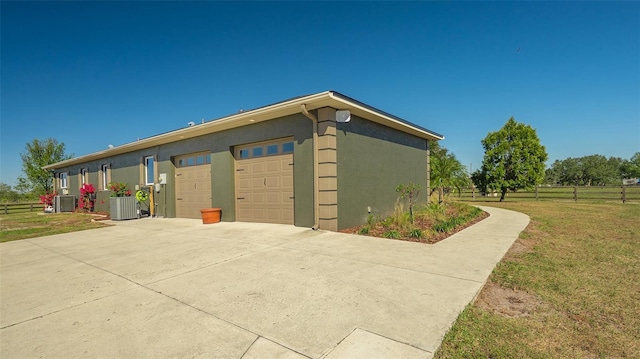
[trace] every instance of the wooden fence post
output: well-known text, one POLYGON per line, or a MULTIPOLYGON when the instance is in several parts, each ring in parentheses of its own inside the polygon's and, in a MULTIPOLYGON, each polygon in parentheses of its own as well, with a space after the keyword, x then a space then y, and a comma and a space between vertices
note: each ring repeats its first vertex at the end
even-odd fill
POLYGON ((472 200, 475 200, 475 187, 473 187, 472 190, 472 200))
POLYGON ((622 192, 621 190, 622 198, 622 203, 625 203, 626 201, 626 188, 623 184, 622 187, 622 192))
POLYGON ((4 214, 8 214, 8 205, 6 204, 4 204, 4 214))
POLYGON ((538 186, 536 186, 535 189, 535 198, 537 202, 538 199, 538 186))
POLYGON ((574 186, 574 201, 578 202, 577 201, 578 199, 577 192, 577 186, 574 186))

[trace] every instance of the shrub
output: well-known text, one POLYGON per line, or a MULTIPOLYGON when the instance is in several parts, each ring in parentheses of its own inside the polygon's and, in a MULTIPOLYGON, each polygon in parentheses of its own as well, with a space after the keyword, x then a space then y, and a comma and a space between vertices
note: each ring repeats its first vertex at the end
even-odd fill
POLYGON ((396 230, 390 230, 386 232, 382 235, 386 238, 394 239, 398 239, 401 238, 401 233, 396 230))
POLYGON ((360 229, 358 233, 362 235, 366 235, 369 234, 370 230, 371 229, 367 226, 365 226, 361 228, 360 229))
POLYGON ((423 238, 424 234, 422 230, 417 228, 413 229, 409 232, 409 237, 412 238, 420 239, 423 238))
POLYGON ((434 224, 433 229, 438 232, 448 232, 454 229, 459 225, 463 224, 466 221, 464 217, 458 217, 452 217, 446 220, 439 221, 434 224))
POLYGON ((406 228, 410 226, 412 222, 411 215, 405 212, 403 203, 398 200, 394 207, 394 211, 389 218, 392 224, 400 228, 406 228))

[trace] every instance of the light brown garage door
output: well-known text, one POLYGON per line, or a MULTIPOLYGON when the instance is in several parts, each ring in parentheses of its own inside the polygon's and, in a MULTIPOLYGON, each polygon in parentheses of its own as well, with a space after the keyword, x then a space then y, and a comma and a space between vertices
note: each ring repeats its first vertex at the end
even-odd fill
POLYGON ((174 161, 176 168, 175 188, 176 192, 176 217, 181 218, 201 218, 200 209, 212 207, 211 184, 211 172, 210 155, 207 153, 197 153, 176 157, 174 161))
POLYGON ((294 224, 293 150, 293 140, 281 140, 272 142, 258 143, 236 147, 235 153, 236 157, 236 208, 238 221, 252 222, 294 224))

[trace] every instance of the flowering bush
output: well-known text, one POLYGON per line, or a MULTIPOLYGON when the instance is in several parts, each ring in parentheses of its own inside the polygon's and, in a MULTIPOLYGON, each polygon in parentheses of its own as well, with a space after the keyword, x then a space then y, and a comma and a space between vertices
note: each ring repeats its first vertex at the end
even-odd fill
POLYGON ((131 196, 131 190, 127 189, 127 184, 123 182, 113 182, 109 184, 109 189, 113 192, 111 196, 112 197, 118 197, 131 196))
POLYGON ((40 196, 40 203, 45 205, 45 209, 48 207, 53 207, 54 197, 58 194, 55 192, 51 193, 48 193, 40 196))
POLYGON ((83 184, 80 190, 80 198, 78 204, 79 209, 82 209, 86 211, 93 211, 94 205, 94 199, 95 189, 92 184, 83 184))

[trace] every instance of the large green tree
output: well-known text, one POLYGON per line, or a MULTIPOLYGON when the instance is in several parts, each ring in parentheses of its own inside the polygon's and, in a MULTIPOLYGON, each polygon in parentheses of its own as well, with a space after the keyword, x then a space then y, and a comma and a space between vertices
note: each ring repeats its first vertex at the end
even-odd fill
POLYGON ((44 166, 68 159, 73 155, 65 155, 65 145, 52 138, 44 140, 35 139, 25 145, 26 153, 21 153, 22 167, 25 177, 18 178, 19 183, 24 187, 29 186, 32 190, 38 194, 50 193, 53 188, 53 174, 49 171, 43 169, 44 166))
POLYGON ((431 157, 430 161, 431 173, 431 183, 432 191, 438 191, 438 197, 439 203, 443 202, 446 194, 455 189, 458 193, 463 188, 470 184, 469 177, 464 167, 456 158, 454 154, 449 152, 446 148, 442 147, 436 143, 430 150, 431 157))
POLYGON ((623 160, 620 166, 621 178, 640 178, 640 152, 636 152, 629 160, 623 160))
POLYGON ((504 200, 507 191, 516 191, 520 189, 530 189, 543 182, 545 172, 545 162, 548 157, 545 147, 541 143, 535 130, 531 126, 517 122, 512 116, 500 130, 488 134, 482 142, 485 153, 481 169, 472 174, 472 179, 477 187, 485 193, 492 189, 501 193, 500 201, 504 200))

